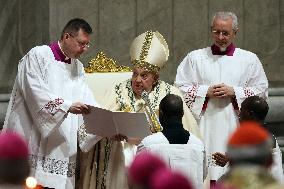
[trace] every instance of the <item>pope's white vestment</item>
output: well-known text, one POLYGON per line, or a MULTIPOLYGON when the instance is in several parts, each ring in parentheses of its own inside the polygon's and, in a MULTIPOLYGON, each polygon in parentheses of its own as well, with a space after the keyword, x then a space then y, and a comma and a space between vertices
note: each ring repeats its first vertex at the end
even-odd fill
POLYGON ((227 141, 230 134, 234 131, 238 124, 238 109, 245 98, 256 95, 267 98, 268 88, 268 82, 261 63, 256 55, 248 51, 236 48, 232 56, 222 55, 213 55, 210 47, 205 48, 193 51, 186 56, 179 66, 177 70, 175 85, 183 91, 185 100, 199 124, 205 145, 209 164, 209 178, 212 180, 218 180, 218 178, 224 174, 225 168, 216 165, 212 159, 212 154, 216 152, 225 153, 227 141), (234 88, 235 95, 235 99, 228 98, 209 98, 208 102, 206 107, 205 100, 208 88, 213 85, 219 84, 223 83, 234 88))
POLYGON ((72 59, 70 65, 56 60, 49 46, 44 45, 33 48, 20 60, 18 67, 18 72, 11 96, 4 124, 4 129, 11 129, 24 136, 28 143, 30 152, 31 173, 42 186, 59 189, 70 189, 75 187, 75 174, 77 146, 77 132, 79 127, 82 123, 82 117, 74 114, 68 113, 71 104, 75 102, 81 102, 87 104, 96 105, 91 92, 85 83, 85 77, 82 63, 78 60, 72 59))

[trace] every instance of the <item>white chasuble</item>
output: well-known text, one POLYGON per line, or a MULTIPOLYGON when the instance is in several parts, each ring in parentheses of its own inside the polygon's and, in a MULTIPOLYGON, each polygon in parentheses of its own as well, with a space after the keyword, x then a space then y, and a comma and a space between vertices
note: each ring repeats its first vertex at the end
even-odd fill
POLYGON ((175 85, 183 91, 185 100, 198 122, 205 145, 209 164, 209 178, 212 180, 216 180, 224 173, 225 169, 215 164, 211 157, 213 153, 218 152, 224 153, 226 150, 226 146, 229 135, 234 131, 238 124, 238 109, 245 98, 256 95, 267 98, 268 90, 268 82, 261 63, 256 55, 248 51, 236 48, 233 56, 228 56, 212 55, 211 47, 206 48, 193 51, 186 56, 179 66, 177 70, 175 85), (205 102, 207 91, 210 86, 223 83, 234 88, 236 99, 226 98, 209 98, 207 105, 205 102))
POLYGON ((67 189, 74 188, 77 146, 77 132, 78 128, 82 123, 82 117, 67 112, 73 102, 81 102, 87 104, 96 105, 91 92, 85 83, 85 77, 82 63, 78 60, 72 59, 70 65, 56 60, 49 46, 39 46, 30 50, 20 61, 18 67, 18 72, 13 89, 4 124, 4 129, 11 129, 24 136, 28 143, 30 151, 31 175, 35 176, 39 184, 48 187, 59 189, 67 189))

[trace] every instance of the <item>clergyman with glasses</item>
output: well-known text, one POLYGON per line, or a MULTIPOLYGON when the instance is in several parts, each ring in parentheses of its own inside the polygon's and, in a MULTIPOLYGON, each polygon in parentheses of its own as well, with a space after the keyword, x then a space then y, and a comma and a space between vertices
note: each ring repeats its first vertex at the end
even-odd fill
POLYGON ((249 96, 260 96, 267 99, 268 83, 262 64, 256 54, 236 47, 233 42, 237 35, 238 30, 238 25, 237 16, 231 12, 218 12, 212 17, 211 30, 211 35, 213 42, 212 46, 190 52, 183 60, 178 67, 175 83, 176 86, 183 91, 185 100, 188 106, 197 120, 204 140, 206 150, 209 168, 208 172, 209 179, 214 183, 224 172, 226 168, 217 165, 214 160, 216 152, 225 153, 226 149, 226 142, 229 136, 236 128, 238 124, 238 112, 242 101, 249 96))
POLYGON ((69 21, 62 31, 61 39, 48 45, 38 46, 31 49, 20 61, 18 67, 18 71, 7 112, 4 125, 4 129, 13 130, 24 137, 28 143, 30 150, 29 154, 31 163, 31 173, 37 180, 39 184, 46 188, 52 188, 69 189, 75 187, 75 176, 77 145, 77 132, 79 127, 82 123, 82 119, 81 115, 89 113, 89 107, 85 104, 97 105, 93 97, 91 92, 85 82, 83 65, 77 58, 87 50, 90 40, 92 29, 88 23, 82 19, 76 18, 69 21))

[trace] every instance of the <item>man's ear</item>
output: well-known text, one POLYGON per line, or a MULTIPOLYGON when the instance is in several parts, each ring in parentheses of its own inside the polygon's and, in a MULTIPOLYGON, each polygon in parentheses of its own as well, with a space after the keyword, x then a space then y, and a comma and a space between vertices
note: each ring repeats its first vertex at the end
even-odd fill
POLYGON ((63 35, 63 39, 67 39, 71 37, 70 36, 68 33, 64 33, 63 35))

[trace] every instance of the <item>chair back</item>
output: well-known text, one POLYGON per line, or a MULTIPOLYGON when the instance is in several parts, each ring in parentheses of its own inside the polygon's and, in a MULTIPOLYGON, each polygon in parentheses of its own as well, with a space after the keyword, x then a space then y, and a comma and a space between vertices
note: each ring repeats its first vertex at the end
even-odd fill
POLYGON ((110 58, 106 57, 106 55, 102 52, 100 52, 96 57, 89 62, 87 67, 85 68, 86 76, 86 81, 94 96, 96 100, 99 104, 102 104, 105 96, 107 92, 108 91, 114 88, 115 85, 132 77, 132 71, 129 67, 117 65, 116 61, 110 58))

